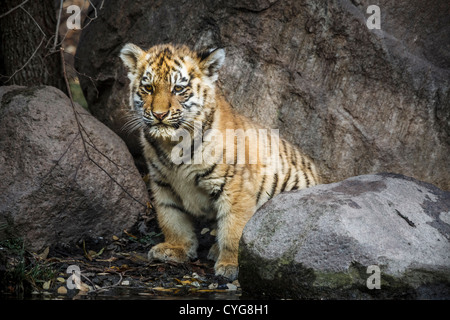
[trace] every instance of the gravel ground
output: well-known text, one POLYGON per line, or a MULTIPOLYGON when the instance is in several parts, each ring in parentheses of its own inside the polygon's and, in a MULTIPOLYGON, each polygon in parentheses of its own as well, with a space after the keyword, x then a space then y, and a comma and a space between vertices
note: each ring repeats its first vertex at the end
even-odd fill
MULTIPOLYGON (((206 259, 207 252, 214 239, 207 228, 201 228, 198 233, 200 245, 198 252, 199 256, 197 260, 181 264, 171 263, 151 262, 146 259, 148 250, 155 244, 161 242, 163 238, 156 226, 154 230, 140 236, 138 231, 132 232, 125 231, 120 235, 115 235, 110 239, 94 239, 83 241, 70 247, 61 247, 49 248, 39 253, 30 253, 26 260, 34 266, 28 269, 35 270, 37 265, 42 269, 50 270, 50 276, 37 275, 33 278, 27 277, 27 285, 25 290, 20 290, 14 281, 0 288, 3 298, 18 299, 170 299, 239 299, 241 291, 238 281, 231 282, 226 278, 214 276, 214 262, 206 259)), ((17 259, 9 258, 9 265, 17 264, 17 259)))

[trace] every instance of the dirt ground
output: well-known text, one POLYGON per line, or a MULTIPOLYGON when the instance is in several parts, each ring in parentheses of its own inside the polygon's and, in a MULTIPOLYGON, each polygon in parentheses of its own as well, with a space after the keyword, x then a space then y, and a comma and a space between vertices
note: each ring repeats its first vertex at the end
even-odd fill
POLYGON ((197 260, 182 264, 147 261, 147 252, 155 244, 160 242, 164 239, 155 223, 149 224, 153 230, 147 231, 145 235, 136 230, 124 231, 118 235, 114 235, 109 239, 89 239, 70 246, 49 248, 37 253, 26 252, 23 256, 9 257, 5 265, 7 275, 16 274, 21 260, 26 262, 22 270, 23 274, 19 280, 9 277, 0 288, 1 296, 5 299, 183 299, 239 299, 241 291, 238 281, 230 282, 226 278, 214 276, 214 262, 206 259, 209 248, 214 243, 214 237, 207 228, 199 227, 198 236, 200 242, 197 260))

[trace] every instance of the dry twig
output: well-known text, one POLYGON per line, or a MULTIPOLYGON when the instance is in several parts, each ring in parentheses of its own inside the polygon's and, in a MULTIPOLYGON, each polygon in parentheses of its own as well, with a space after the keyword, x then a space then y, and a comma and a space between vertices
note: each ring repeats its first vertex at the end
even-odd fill
POLYGON ((25 0, 25 1, 9 10, 5 13, 1 15, 0 14, 0 19, 6 16, 11 13, 17 9, 21 7, 29 1, 30 0, 25 0))
MULTIPOLYGON (((88 133, 84 129, 80 121, 78 112, 76 111, 71 91, 66 72, 64 54, 64 48, 61 47, 60 50, 62 64, 63 74, 69 96, 70 101, 73 112, 78 128, 82 142, 84 152, 90 162, 91 162, 107 175, 111 180, 119 186, 122 191, 135 201, 143 206, 147 209, 147 205, 142 203, 127 191, 116 179, 91 157, 87 147, 88 143, 85 139, 83 132, 88 133)), ((111 159, 102 153, 108 160, 114 163, 111 159)), ((95 151, 98 148, 94 148, 95 151)))
POLYGON ((57 22, 55 34, 54 39, 53 50, 56 50, 57 46, 58 37, 59 31, 59 29, 61 18, 63 7, 63 0, 60 0, 60 7, 57 22))

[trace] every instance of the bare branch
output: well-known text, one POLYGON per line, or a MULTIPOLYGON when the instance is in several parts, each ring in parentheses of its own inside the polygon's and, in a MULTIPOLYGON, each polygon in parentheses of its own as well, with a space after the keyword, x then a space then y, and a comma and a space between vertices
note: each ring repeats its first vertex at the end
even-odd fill
MULTIPOLYGON (((91 162, 95 165, 109 177, 113 182, 119 186, 122 191, 135 201, 143 206, 147 209, 147 205, 142 203, 127 191, 116 179, 91 157, 88 150, 86 141, 83 134, 84 129, 81 124, 80 120, 79 120, 77 111, 76 111, 69 83, 67 77, 65 65, 64 54, 64 48, 61 46, 60 50, 63 72, 63 76, 66 84, 69 97, 74 115, 78 128, 82 142, 84 152, 90 162, 91 162)), ((105 156, 109 161, 114 162, 103 154, 102 155, 105 156)), ((93 149, 96 150, 96 148, 93 149)))
POLYGON ((18 6, 30 17, 37 26, 41 32, 44 36, 44 37, 48 37, 47 36, 40 26, 34 18, 27 10, 22 7, 22 5, 18 6))
POLYGON ((3 82, 6 83, 10 81, 16 74, 25 68, 28 64, 34 57, 42 45, 46 37, 44 36, 41 41, 40 43, 33 53, 23 66, 15 71, 12 75, 8 77, 9 76, 0 75, 0 76, 7 77, 7 78, 8 79, 3 82))
POLYGON ((25 0, 25 1, 15 7, 11 9, 5 13, 1 15, 0 14, 0 19, 6 16, 14 11, 20 7, 21 7, 29 1, 30 0, 25 0))
POLYGON ((41 180, 43 183, 46 179, 53 171, 62 159, 67 153, 77 138, 81 133, 79 131, 75 136, 73 140, 71 141, 66 149, 63 153, 58 160, 56 160, 54 165, 52 167, 41 179, 41 180))
MULTIPOLYGON (((91 18, 88 16, 86 16, 90 21, 84 25, 83 29, 87 27, 90 23, 98 17, 97 13, 97 9, 94 5, 90 0, 88 0, 88 1, 90 5, 94 10, 94 16, 95 17, 91 18)), ((101 5, 102 7, 103 5, 103 1, 101 5)))
POLYGON ((59 30, 59 29, 61 18, 62 13, 63 9, 63 0, 60 1, 60 6, 59 13, 57 21, 56 29, 54 37, 54 41, 53 50, 56 50, 58 40, 59 30))
MULTIPOLYGON (((81 124, 81 127, 82 129, 89 141, 86 141, 87 146, 88 145, 105 158, 112 163, 118 168, 128 171, 130 171, 131 170, 117 163, 111 159, 96 147, 94 143, 83 126, 81 124)), ((78 111, 77 114, 79 114, 78 111)))

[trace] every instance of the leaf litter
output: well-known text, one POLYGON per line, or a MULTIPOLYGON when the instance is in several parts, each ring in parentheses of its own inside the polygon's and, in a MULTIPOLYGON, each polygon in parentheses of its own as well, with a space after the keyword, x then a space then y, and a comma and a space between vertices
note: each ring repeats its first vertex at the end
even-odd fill
MULTIPOLYGON (((155 244, 162 241, 162 234, 153 232, 141 237, 124 229, 122 235, 114 235, 109 239, 87 239, 72 247, 54 248, 47 248, 38 254, 33 254, 35 259, 44 264, 50 265, 55 272, 53 278, 41 282, 37 281, 33 286, 32 297, 36 299, 105 299, 112 298, 116 299, 169 298, 187 297, 206 298, 216 297, 230 299, 237 299, 241 292, 238 280, 231 283, 228 279, 214 275, 214 262, 205 259, 209 248, 199 249, 199 259, 185 263, 162 262, 148 261, 146 256, 149 249, 155 244), (79 270, 79 281, 74 285, 74 273, 67 273, 69 266, 76 266, 79 270)), ((212 237, 209 233, 203 232, 200 238, 212 237)))

